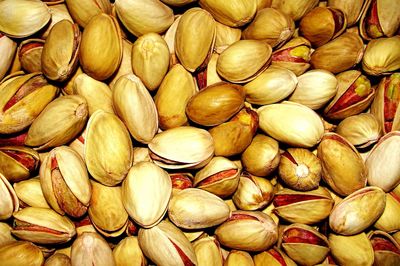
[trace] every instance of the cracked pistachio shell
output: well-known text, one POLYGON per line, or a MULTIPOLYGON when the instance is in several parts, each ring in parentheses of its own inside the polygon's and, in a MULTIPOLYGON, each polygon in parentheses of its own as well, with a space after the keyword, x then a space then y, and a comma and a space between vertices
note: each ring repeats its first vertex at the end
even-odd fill
POLYGON ((83 73, 77 76, 74 81, 73 90, 74 94, 80 95, 86 99, 88 106, 89 116, 93 114, 96 111, 100 109, 110 113, 114 113, 113 109, 112 98, 112 92, 108 85, 89 76, 83 73))
POLYGON ((39 178, 30 178, 30 179, 18 182, 19 183, 14 183, 13 186, 18 198, 20 201, 21 205, 25 205, 33 207, 50 208, 51 208, 44 197, 39 178))
POLYGON ((53 26, 44 44, 41 59, 41 64, 43 73, 48 79, 62 82, 70 78, 77 68, 78 64, 78 55, 81 38, 81 34, 78 25, 73 23, 68 20, 62 20, 53 26))
POLYGON ((206 166, 196 173, 193 182, 195 187, 205 190, 214 194, 222 198, 228 197, 234 193, 237 188, 239 180, 241 169, 232 161, 224 157, 217 156, 212 158, 210 162, 206 166))
POLYGON ((288 97, 295 89, 298 83, 298 80, 295 74, 291 71, 285 68, 281 67, 277 67, 271 66, 264 71, 258 76, 255 79, 244 85, 246 96, 246 101, 250 103, 259 105, 263 105, 280 102, 282 100, 288 97))
POLYGON ((362 232, 374 223, 382 214, 385 208, 386 202, 386 196, 381 188, 370 186, 356 191, 345 198, 333 208, 329 218, 329 227, 336 233, 344 235, 354 235, 362 232))
POLYGON ((167 172, 152 162, 140 162, 132 166, 122 185, 122 201, 129 215, 136 223, 145 228, 151 227, 159 223, 166 213, 172 190, 172 185, 171 180, 167 172))
POLYGON ((82 130, 86 124, 88 116, 88 108, 86 100, 82 97, 77 95, 70 95, 66 96, 63 96, 56 99, 49 103, 36 119, 35 119, 30 127, 25 141, 25 145, 32 146, 39 150, 62 145, 74 139, 82 130))
POLYGON ((190 99, 198 90, 191 74, 180 64, 176 64, 169 70, 158 89, 154 99, 158 114, 159 124, 160 128, 164 130, 185 125, 189 122, 185 111, 187 104, 190 99))
POLYGON ((353 145, 341 136, 335 133, 326 133, 319 144, 317 153, 322 165, 322 176, 325 182, 338 194, 342 196, 346 196, 366 186, 367 178, 367 169, 362 158, 359 153, 353 145))
POLYGON ((324 132, 324 127, 321 118, 311 109, 301 104, 285 101, 280 103, 263 106, 257 110, 259 116, 260 128, 266 133, 277 140, 296 147, 311 147, 317 144, 321 139, 324 132))
POLYGON ((42 72, 42 65, 41 60, 43 48, 45 41, 40 39, 29 39, 22 41, 18 48, 17 53, 22 69, 28 73, 42 72))
POLYGON ((93 17, 83 31, 79 53, 79 61, 84 72, 90 76, 98 80, 104 80, 109 78, 118 70, 122 57, 122 41, 120 29, 116 18, 106 14, 100 14, 93 17))
POLYGON ((152 32, 157 33, 162 33, 170 27, 174 20, 173 10, 158 0, 135 0, 131 1, 119 0, 115 0, 115 6, 118 17, 121 21, 124 26, 133 34, 138 37, 144 34, 152 32))
POLYGON ((320 186, 317 189, 305 192, 296 191, 289 189, 283 189, 275 193, 274 202, 275 207, 274 212, 280 217, 292 223, 315 224, 327 218, 331 212, 334 202, 328 190, 320 186))
POLYGON ((0 85, 0 134, 9 134, 19 132, 31 125, 33 122, 51 101, 55 98, 58 93, 58 88, 48 84, 43 75, 39 73, 25 74, 18 72, 3 79, 0 85))
POLYGON ((80 155, 71 148, 67 146, 60 146, 51 150, 42 163, 40 169, 40 180, 43 194, 50 206, 57 212, 62 215, 67 214, 73 217, 80 217, 85 214, 91 197, 91 187, 86 166, 80 155))
POLYGON ((111 4, 109 0, 65 0, 68 10, 74 21, 76 21, 80 26, 84 28, 94 16, 103 13, 110 14, 112 8, 111 4))
POLYGON ((0 166, 2 174, 12 183, 17 182, 28 179, 37 169, 39 165, 39 154, 34 150, 30 148, 23 146, 5 146, 0 148, 0 166))
POLYGON ((388 192, 395 188, 400 182, 400 170, 398 166, 400 163, 400 159, 397 155, 400 148, 400 131, 392 131, 381 138, 371 151, 368 156, 365 164, 367 168, 368 172, 367 176, 368 182, 371 186, 377 186, 381 188, 386 192, 388 192))
POLYGON ((234 249, 238 249, 246 251, 261 251, 266 250, 276 243, 278 239, 278 231, 277 226, 270 216, 264 213, 257 211, 233 211, 229 219, 219 226, 215 231, 216 238, 222 245, 234 249))
POLYGON ((374 250, 374 265, 380 266, 391 265, 400 265, 400 244, 396 241, 394 237, 385 232, 381 231, 373 231, 368 234, 368 237, 370 240, 374 250))
POLYGON ((347 266, 369 266, 373 265, 374 259, 374 253, 372 245, 364 232, 356 235, 350 236, 337 235, 331 233, 329 236, 329 244, 331 249, 331 253, 334 258, 340 265, 347 266))
POLYGON ((0 199, 1 197, 0 206, 0 220, 6 220, 11 217, 12 217, 13 212, 18 211, 19 207, 19 201, 14 189, 6 178, 0 173, 0 199))
POLYGON ((189 188, 181 191, 174 195, 171 200, 168 207, 168 214, 171 221, 180 228, 189 229, 202 229, 218 225, 222 223, 229 218, 230 212, 229 206, 219 197, 211 193, 201 189, 195 188, 189 188))
POLYGON ((155 163, 163 168, 172 169, 177 169, 191 167, 195 167, 211 158, 214 153, 214 141, 210 134, 205 130, 199 128, 188 126, 182 126, 170 129, 169 129, 157 134, 148 145, 151 152, 151 156, 155 163))
POLYGON ((200 8, 192 8, 187 11, 180 17, 175 36, 175 43, 176 55, 181 63, 188 71, 193 72, 197 70, 205 61, 212 50, 214 46, 216 31, 216 24, 212 15, 205 10, 200 8), (203 25, 200 27, 195 25, 203 25))
POLYGON ((350 27, 356 24, 360 18, 364 9, 366 5, 364 4, 368 1, 360 0, 347 1, 345 0, 328 0, 327 2, 329 7, 334 7, 332 8, 340 9, 345 13, 347 20, 347 27, 350 27))
POLYGON ((3 266, 7 266, 24 265, 28 263, 32 266, 42 266, 44 262, 44 257, 42 252, 40 248, 30 242, 24 241, 17 241, 0 246, 0 259, 3 266))
MULTIPOLYGON (((351 68, 360 62, 363 57, 364 51, 364 45, 362 40, 358 33, 350 32, 345 32, 345 33, 325 44, 319 47, 312 53, 311 58, 311 65, 316 69, 324 69, 329 71, 335 74, 342 72, 351 68), (338 57, 342 60, 337 60, 338 57)), ((393 51, 390 48, 389 51, 393 51)))
POLYGON ((223 0, 200 0, 199 3, 201 7, 211 13, 214 18, 219 22, 232 27, 239 27, 244 25, 251 21, 255 15, 257 10, 257 5, 256 1, 240 0, 234 0, 227 2, 223 0))
POLYGON ((310 70, 298 77, 298 82, 296 87, 294 91, 290 96, 289 101, 297 102, 306 106, 314 110, 318 110, 325 105, 336 95, 338 87, 338 82, 336 78, 333 74, 328 71, 321 69, 317 69, 313 70, 310 70))
POLYGON ((90 219, 92 222, 94 227, 100 231, 100 233, 107 237, 111 236, 114 237, 121 235, 125 230, 127 225, 128 219, 128 214, 124 207, 123 203, 122 194, 122 190, 120 186, 112 187, 106 186, 96 182, 92 181, 91 183, 92 187, 92 196, 90 202, 88 211, 90 219))
POLYGON ((319 1, 317 0, 284 0, 286 1, 278 0, 272 0, 272 7, 280 10, 285 14, 289 15, 294 21, 300 20, 301 18, 315 7, 317 6, 319 1))
POLYGON ((22 0, 18 1, 12 0, 4 0, 0 2, 0 10, 2 10, 0 17, 0 31, 11 37, 18 38, 22 38, 30 36, 37 32, 41 29, 48 23, 51 18, 51 14, 49 9, 46 4, 39 0, 22 0))
POLYGON ((137 236, 130 236, 123 239, 117 244, 113 250, 113 255, 117 266, 143 266, 147 265, 147 260, 142 251, 139 245, 138 238, 137 236))
POLYGON ((375 221, 374 227, 380 230, 387 232, 394 232, 400 229, 400 221, 398 218, 400 214, 400 197, 393 192, 389 192, 391 193, 386 193, 386 205, 382 215, 379 218, 376 222, 375 221))
POLYGON ((92 265, 101 266, 115 266, 116 264, 113 255, 112 250, 109 245, 99 234, 92 232, 86 232, 79 236, 78 236, 72 245, 71 252, 71 261, 72 265, 77 265, 88 266, 92 265))
POLYGON ((226 25, 219 22, 216 22, 216 33, 215 46, 215 50, 219 53, 220 53, 228 47, 228 46, 241 39, 241 30, 237 28, 230 27, 226 25))
POLYGON ((224 261, 219 243, 214 236, 208 236, 198 239, 192 243, 197 259, 198 265, 208 265, 223 266, 224 261))
POLYGON ((155 33, 148 33, 141 36, 133 43, 132 54, 132 68, 134 73, 141 79, 148 90, 153 91, 158 88, 163 79, 167 72, 169 67, 169 50, 166 42, 159 34, 155 33))
POLYGON ((0 80, 2 80, 4 76, 5 76, 13 61, 15 53, 17 49, 17 45, 15 41, 14 41, 10 38, 0 33, 0 80))
POLYGON ((255 255, 254 255, 253 259, 254 263, 255 266, 283 266, 281 265, 293 266, 298 265, 281 250, 276 247, 275 247, 265 251, 264 251, 255 255))
POLYGON ((363 58, 362 63, 362 67, 365 72, 370 75, 376 76, 388 74, 399 69, 400 69, 400 36, 396 36, 388 38, 382 38, 371 40, 367 45, 363 58))
POLYGON ((76 232, 74 223, 69 218, 60 215, 52 209, 33 207, 27 207, 18 211, 13 214, 14 220, 14 225, 12 233, 19 238, 25 240, 40 244, 54 244, 65 243, 71 240, 75 236, 76 232))
POLYGON ((198 124, 206 126, 213 126, 218 125, 228 120, 243 108, 245 97, 243 87, 239 85, 226 82, 220 82, 206 87, 192 96, 188 102, 186 108, 186 113, 189 119, 198 124))
POLYGON ((239 250, 231 250, 224 263, 224 266, 254 266, 254 263, 252 258, 250 254, 247 252, 239 250))
POLYGON ((360 113, 362 114, 351 116, 346 118, 340 122, 336 129, 336 133, 337 133, 346 139, 352 144, 358 148, 364 148, 378 141, 382 134, 381 128, 377 120, 374 115, 367 113, 360 113))
POLYGON ((139 244, 144 254, 153 262, 157 265, 173 266, 196 265, 197 263, 197 259, 192 245, 180 229, 167 220, 163 220, 157 225, 148 229, 139 228, 138 238, 139 244))
POLYGON ((271 61, 272 49, 270 45, 260 40, 239 40, 229 46, 222 52, 218 58, 216 67, 218 74, 228 81, 235 83, 244 83, 253 80, 265 70, 269 65, 271 61))
POLYGON ((64 254, 56 253, 46 259, 44 266, 72 266, 70 257, 64 254))
POLYGON ((114 108, 115 112, 125 124, 132 136, 138 141, 146 144, 150 142, 158 131, 158 115, 156 106, 149 92, 142 82, 140 78, 132 74, 120 77, 114 86, 112 94, 114 108))
POLYGON ((272 201, 274 194, 274 187, 271 182, 267 179, 260 177, 250 175, 244 172, 240 177, 239 184, 235 192, 232 197, 233 201, 238 208, 242 210, 258 210, 264 208, 272 201))
POLYGON ((262 177, 268 175, 272 172, 278 167, 280 159, 279 144, 276 140, 262 134, 257 134, 253 139, 249 146, 245 150, 241 156, 241 161, 246 171, 254 175, 262 177))
POLYGON ((273 47, 273 48, 281 45, 290 39, 293 34, 295 29, 295 25, 292 19, 288 15, 284 14, 281 10, 273 8, 265 8, 258 11, 256 15, 250 24, 243 30, 242 35, 243 39, 250 39, 261 40, 267 43, 273 47), (270 25, 266 28, 265 25, 270 25))
POLYGON ((86 164, 89 172, 94 179, 105 185, 113 186, 119 184, 126 176, 132 164, 133 158, 133 151, 132 142, 128 131, 123 123, 116 115, 99 110, 98 109, 90 118, 87 125, 84 152, 86 164))

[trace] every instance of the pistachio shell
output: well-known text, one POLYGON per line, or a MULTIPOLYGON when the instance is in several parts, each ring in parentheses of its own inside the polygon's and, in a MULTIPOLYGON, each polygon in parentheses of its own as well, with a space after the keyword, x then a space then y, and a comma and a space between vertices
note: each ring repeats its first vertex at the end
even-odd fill
POLYGON ((65 0, 68 8, 69 12, 74 20, 82 27, 86 27, 90 20, 95 16, 102 13, 111 14, 111 5, 110 1, 106 0, 65 0))
POLYGON ((0 260, 2 261, 2 265, 7 266, 23 265, 29 262, 30 265, 35 266, 41 266, 44 262, 44 258, 42 253, 39 247, 30 242, 24 241, 18 241, 10 243, 0 246, 0 260), (18 254, 18 256, 15 255, 18 254))
POLYGON ((6 36, 0 34, 0 55, 1 53, 0 62, 0 80, 2 80, 5 75, 10 67, 13 61, 14 56, 16 51, 17 45, 13 40, 6 36))
POLYGON ((13 188, 6 178, 1 174, 0 175, 0 196, 2 200, 1 199, 0 206, 0 220, 6 220, 12 216, 13 212, 18 211, 19 207, 19 201, 15 192, 13 188))

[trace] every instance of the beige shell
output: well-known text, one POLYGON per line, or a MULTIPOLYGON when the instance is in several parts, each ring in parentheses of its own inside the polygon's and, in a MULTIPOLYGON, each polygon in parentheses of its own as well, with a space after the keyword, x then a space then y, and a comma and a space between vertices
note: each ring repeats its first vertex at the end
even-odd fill
POLYGON ((17 44, 13 40, 6 36, 0 34, 0 80, 2 80, 4 76, 5 76, 13 61, 14 56, 17 48, 17 44))
POLYGON ((81 27, 85 27, 93 17, 99 14, 103 13, 110 14, 111 12, 111 4, 109 0, 65 0, 68 10, 74 21, 76 21, 81 27))

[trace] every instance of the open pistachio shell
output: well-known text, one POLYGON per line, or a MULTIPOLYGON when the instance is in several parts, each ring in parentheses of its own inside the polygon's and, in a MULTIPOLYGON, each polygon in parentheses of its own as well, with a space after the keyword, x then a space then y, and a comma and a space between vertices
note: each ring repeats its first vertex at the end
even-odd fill
POLYGON ((12 216, 13 212, 18 211, 19 207, 19 201, 16 194, 14 189, 6 178, 1 174, 0 175, 0 196, 2 200, 1 199, 0 206, 0 220, 6 220, 12 216))
POLYGON ((398 218, 397 218, 400 213, 400 197, 394 193, 392 192, 386 194, 386 205, 383 213, 376 222, 375 221, 374 227, 380 230, 387 232, 394 232, 400 229, 400 222, 398 218))
POLYGON ((389 265, 398 265, 400 262, 400 244, 390 235, 385 232, 379 231, 374 231, 368 234, 368 238, 370 239, 372 246, 374 250, 374 265, 380 266, 389 265))
POLYGON ((24 241, 17 241, 10 243, 0 246, 0 260, 2 261, 2 265, 6 266, 10 266, 21 265, 25 264, 28 262, 33 266, 39 266, 43 265, 44 261, 44 257, 42 252, 40 248, 30 242, 24 241), (18 256, 15 255, 18 254, 18 256))
POLYGON ((13 40, 8 37, 4 35, 0 34, 0 56, 1 54, 0 61, 0 80, 2 80, 4 76, 5 76, 13 61, 14 56, 16 51, 17 45, 13 40))
POLYGON ((85 27, 93 17, 99 14, 103 13, 110 14, 111 12, 111 4, 109 0, 65 0, 68 10, 72 17, 74 21, 76 21, 81 27, 85 27))

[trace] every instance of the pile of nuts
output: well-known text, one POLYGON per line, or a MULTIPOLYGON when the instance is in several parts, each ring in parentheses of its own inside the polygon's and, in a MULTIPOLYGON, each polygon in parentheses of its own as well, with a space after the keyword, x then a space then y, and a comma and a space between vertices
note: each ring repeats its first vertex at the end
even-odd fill
POLYGON ((400 265, 400 0, 42 0, 0 0, 0 265, 26 265, 118 266, 127 265, 207 266, 334 265, 400 265))

